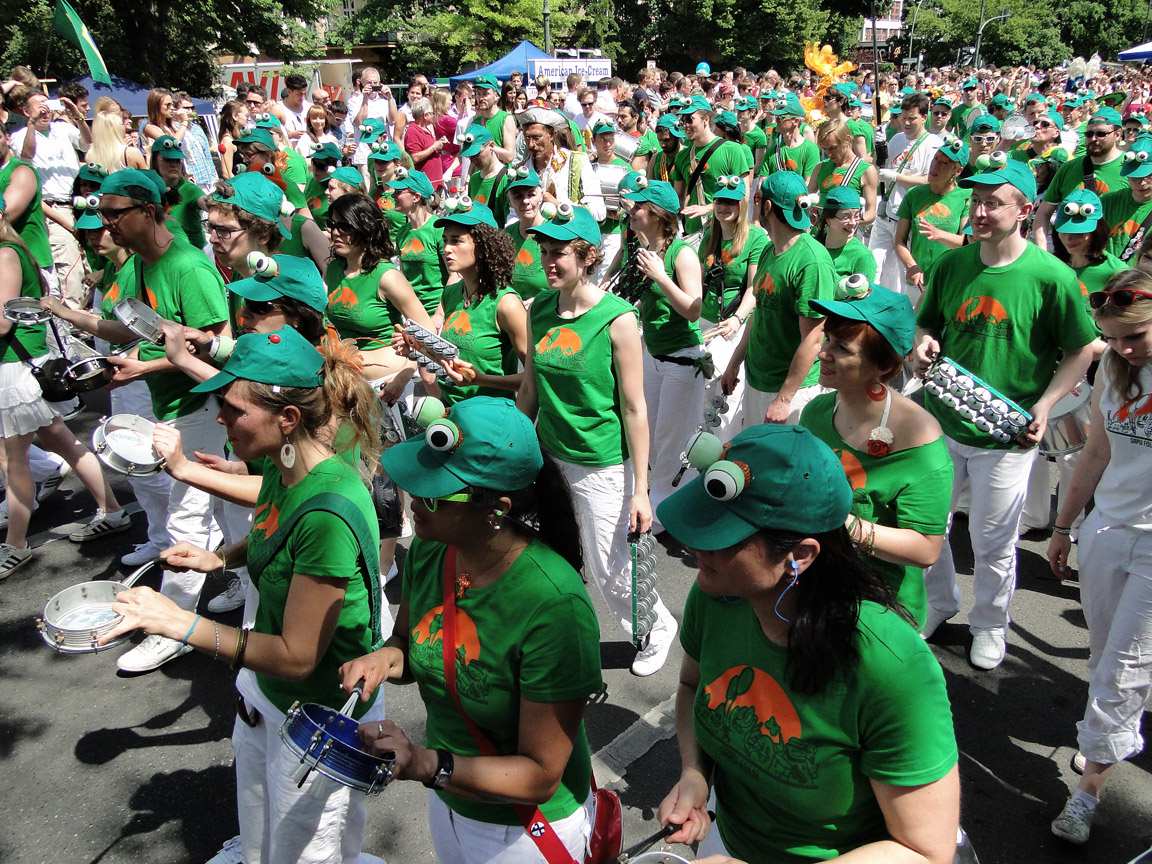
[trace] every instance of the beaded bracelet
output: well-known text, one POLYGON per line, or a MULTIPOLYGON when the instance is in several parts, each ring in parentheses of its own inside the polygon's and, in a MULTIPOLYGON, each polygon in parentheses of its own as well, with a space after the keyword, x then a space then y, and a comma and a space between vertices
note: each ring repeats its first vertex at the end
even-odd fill
POLYGON ((215 648, 213 660, 219 660, 219 648, 220 640, 219 627, 217 623, 213 621, 215 640, 215 648))
POLYGON ((1065 536, 1071 536, 1072 532, 1072 528, 1063 528, 1055 525, 1052 529, 1053 533, 1065 536))

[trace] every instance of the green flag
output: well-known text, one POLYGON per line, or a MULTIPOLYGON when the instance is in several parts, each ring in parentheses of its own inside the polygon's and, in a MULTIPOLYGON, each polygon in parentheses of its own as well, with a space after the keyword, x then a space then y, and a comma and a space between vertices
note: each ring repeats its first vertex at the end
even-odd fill
POLYGON ((82 49, 88 64, 93 80, 112 88, 112 83, 106 65, 91 35, 72 6, 65 0, 57 0, 53 24, 55 30, 82 49))

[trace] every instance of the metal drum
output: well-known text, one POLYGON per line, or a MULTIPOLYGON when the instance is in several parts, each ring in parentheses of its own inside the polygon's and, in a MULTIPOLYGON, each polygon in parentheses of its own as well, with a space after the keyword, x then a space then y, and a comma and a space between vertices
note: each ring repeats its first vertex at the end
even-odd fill
POLYGON ((614 140, 614 154, 625 161, 631 163, 639 147, 639 139, 632 136, 624 132, 616 132, 614 140))
POLYGON ((156 311, 138 299, 134 298, 125 298, 113 307, 113 315, 135 335, 144 340, 158 345, 163 343, 163 333, 160 324, 165 320, 156 311))
POLYGON ((362 751, 357 733, 359 722, 344 713, 315 703, 295 703, 289 710, 285 721, 279 729, 279 734, 286 747, 300 758, 301 766, 293 778, 300 786, 313 769, 339 784, 371 794, 379 794, 391 780, 394 759, 383 759, 362 751))
POLYGON ((1045 433, 1038 448, 1043 455, 1056 457, 1068 454, 1082 449, 1086 442, 1090 416, 1091 387, 1086 381, 1082 381, 1054 405, 1050 413, 1045 433))
POLYGON ((126 634, 106 644, 98 644, 99 640, 113 630, 123 617, 111 609, 118 593, 129 588, 145 573, 160 562, 152 561, 136 570, 124 581, 91 581, 74 585, 55 594, 44 607, 43 616, 37 619, 37 627, 41 637, 47 645, 60 653, 96 653, 116 647, 125 641, 130 634, 126 634))
POLYGON ((50 312, 46 309, 42 308, 38 299, 25 297, 15 297, 4 302, 3 313, 4 318, 18 325, 32 325, 46 322, 52 317, 50 312))
POLYGON ((155 474, 162 470, 164 461, 156 451, 153 442, 154 423, 146 418, 132 414, 118 414, 104 420, 93 433, 92 448, 98 457, 106 466, 119 473, 131 476, 141 476, 155 474))
POLYGON ((621 200, 619 190, 620 183, 631 169, 625 166, 609 164, 604 165, 596 164, 594 169, 600 183, 605 205, 609 211, 617 211, 621 209, 621 200))
POLYGON ((115 371, 113 366, 106 357, 96 356, 82 359, 69 365, 64 374, 65 381, 77 392, 87 392, 101 388, 108 383, 109 377, 104 373, 115 371))
POLYGON ((634 857, 627 858, 628 864, 691 864, 688 860, 671 852, 663 851, 648 852, 634 857))

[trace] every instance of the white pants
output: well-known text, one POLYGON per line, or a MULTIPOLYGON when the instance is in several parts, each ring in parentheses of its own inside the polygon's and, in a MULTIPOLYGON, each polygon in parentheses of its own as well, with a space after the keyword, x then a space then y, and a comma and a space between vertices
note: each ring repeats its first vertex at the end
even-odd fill
POLYGON ((62 466, 67 462, 57 454, 42 449, 33 444, 29 447, 29 463, 33 478, 37 484, 41 483, 49 477, 56 475, 62 466))
MULTIPOLYGON (((57 276, 64 301, 73 309, 87 309, 92 290, 83 284, 83 278, 88 271, 87 263, 75 237, 63 227, 50 219, 46 220, 48 237, 57 276)), ((44 265, 50 262, 37 262, 44 265)))
MULTIPOLYGON (((630 548, 628 539, 630 508, 633 486, 631 462, 599 468, 590 468, 556 460, 570 487, 579 526, 586 574, 595 582, 612 616, 618 623, 628 638, 632 640, 632 590, 630 548)), ((658 618, 652 629, 652 640, 657 641, 673 627, 674 619, 658 595, 654 607, 658 618)))
MULTIPOLYGON (((720 388, 720 381, 747 325, 745 324, 729 337, 717 336, 708 343, 707 349, 712 355, 715 368, 715 376, 705 383, 704 406, 708 407, 713 396, 722 392, 720 388)), ((720 425, 710 430, 722 441, 728 441, 744 427, 744 401, 746 386, 743 376, 740 376, 731 394, 727 396, 728 411, 720 416, 720 425)), ((717 322, 711 322, 701 319, 699 323, 702 331, 706 331, 715 327, 717 322)))
MULTIPOLYGON (((130 475, 127 480, 146 517, 149 543, 167 549, 171 544, 167 524, 172 478, 162 471, 152 475, 136 476, 130 475)), ((147 385, 143 380, 134 380, 123 386, 109 390, 112 414, 135 414, 156 422, 147 385)))
MULTIPOLYGON (((301 788, 291 778, 300 765, 300 759, 282 743, 278 731, 286 716, 281 713, 269 717, 262 712, 257 726, 253 729, 237 717, 232 736, 237 782, 237 806, 243 851, 247 864, 383 864, 382 859, 361 852, 367 816, 366 794, 334 782, 313 770, 301 788)), ((363 720, 382 719, 382 706, 377 715, 363 720)), ((383 701, 379 699, 370 714, 374 714, 383 701)))
MULTIPOLYGON (((221 530, 213 516, 216 501, 207 493, 173 480, 170 490, 167 512, 167 529, 172 543, 185 541, 198 548, 214 549, 222 538, 221 530)), ((205 405, 196 411, 166 422, 180 432, 184 454, 190 459, 196 459, 195 451, 223 456, 226 433, 223 426, 216 422, 219 404, 215 396, 209 396, 205 405)), ((181 573, 165 571, 160 592, 171 598, 182 609, 195 610, 206 574, 189 571, 181 573)))
POLYGON ((878 212, 867 244, 876 262, 877 282, 885 287, 901 293, 905 291, 903 266, 894 252, 897 221, 888 219, 883 215, 884 201, 878 203, 878 212))
MULTIPOLYGON (((429 792, 429 824, 437 859, 442 864, 549 864, 522 825, 511 826, 488 823, 465 817, 452 811, 434 792, 429 792)), ((584 861, 593 823, 594 811, 594 797, 590 794, 584 805, 568 817, 550 822, 551 827, 576 862, 584 861)))
MULTIPOLYGON (((780 393, 776 392, 767 392, 748 386, 744 396, 744 429, 764 423, 768 408, 780 393)), ((796 425, 804 408, 812 399, 826 392, 826 388, 815 384, 798 389, 792 400, 787 420, 787 425, 796 425)))
MULTIPOLYGON (((965 479, 970 477, 972 490, 969 518, 971 540, 974 556, 974 603, 968 617, 971 631, 1006 635, 1010 621, 1008 609, 1016 583, 1016 544, 1019 523, 1030 473, 1037 450, 992 450, 963 445, 945 438, 954 466, 954 479, 951 512, 955 510, 958 495, 965 479)), ((933 609, 950 616, 960 611, 960 595, 950 543, 946 537, 938 562, 925 571, 928 603, 933 609)), ((952 518, 950 514, 949 531, 950 536, 952 518)))
MULTIPOLYGON (((1046 530, 1049 526, 1051 517, 1051 482, 1048 457, 1038 455, 1031 470, 1021 522, 1021 528, 1046 530)), ((1064 500, 1082 450, 1078 450, 1070 453, 1055 457, 1059 475, 1057 510, 1064 500)), ((1077 528, 1084 522, 1084 514, 1082 510, 1070 527, 1077 528)))
POLYGON ((1079 749, 1087 759, 1104 764, 1117 763, 1142 751, 1144 742, 1140 733, 1142 716, 1152 688, 1152 533, 1130 528, 1106 525, 1096 510, 1084 522, 1079 539, 1079 563, 1081 600, 1089 631, 1089 693, 1084 718, 1077 724, 1079 749))
MULTIPOLYGON (((643 383, 650 435, 650 488, 649 495, 654 514, 658 505, 675 491, 671 483, 681 466, 680 457, 688 440, 701 424, 704 395, 704 379, 695 366, 655 360, 645 348, 643 355, 643 383)), ((703 355, 704 349, 698 345, 677 351, 668 356, 694 359, 703 355)), ((659 533, 661 529, 654 515, 653 530, 659 533)))
MULTIPOLYGON (((605 279, 605 275, 612 264, 622 246, 623 234, 620 232, 608 234, 603 234, 601 238, 601 245, 602 261, 595 269, 590 279, 592 284, 601 286, 605 279)), ((622 265, 624 261, 618 263, 622 265)))

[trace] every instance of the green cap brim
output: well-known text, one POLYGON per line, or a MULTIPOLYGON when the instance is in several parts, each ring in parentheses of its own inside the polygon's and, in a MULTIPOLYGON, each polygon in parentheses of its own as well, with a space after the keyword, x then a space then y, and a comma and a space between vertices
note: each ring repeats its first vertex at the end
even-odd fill
POLYGON ((457 225, 468 227, 483 224, 492 227, 498 227, 495 222, 489 211, 488 218, 484 218, 483 214, 470 212, 447 214, 436 219, 433 226, 437 228, 442 228, 448 225, 457 225))
POLYGON ((713 195, 713 200, 724 200, 741 201, 745 198, 745 194, 739 189, 725 188, 716 190, 713 195))
POLYGON ((191 392, 198 393, 213 393, 222 390, 238 378, 231 373, 221 370, 217 374, 205 381, 191 388, 191 392))
POLYGON ((705 489, 703 476, 698 476, 657 506, 657 516, 662 526, 677 540, 690 548, 708 551, 728 548, 750 537, 759 530, 758 526, 746 520, 726 506, 726 502, 717 501, 705 489))
POLYGON ((394 445, 380 454, 380 464, 389 477, 403 490, 416 497, 433 498, 458 493, 470 484, 451 472, 446 463, 451 453, 435 450, 427 445, 423 434, 394 445))
POLYGON ((1073 217, 1067 217, 1062 221, 1060 217, 1057 218, 1054 225, 1054 229, 1057 233, 1080 234, 1092 233, 1096 228, 1102 215, 1091 218, 1073 217))
POLYGON ((603 238, 598 238, 594 241, 587 237, 583 237, 575 230, 566 226, 549 221, 540 225, 529 228, 528 233, 560 241, 566 242, 576 239, 583 239, 599 247, 603 238))
POLYGON ((1152 160, 1140 162, 1125 163, 1121 168, 1121 176, 1126 179, 1129 178, 1143 178, 1152 175, 1152 160), (1134 165, 1130 170, 1128 165, 1134 165))

